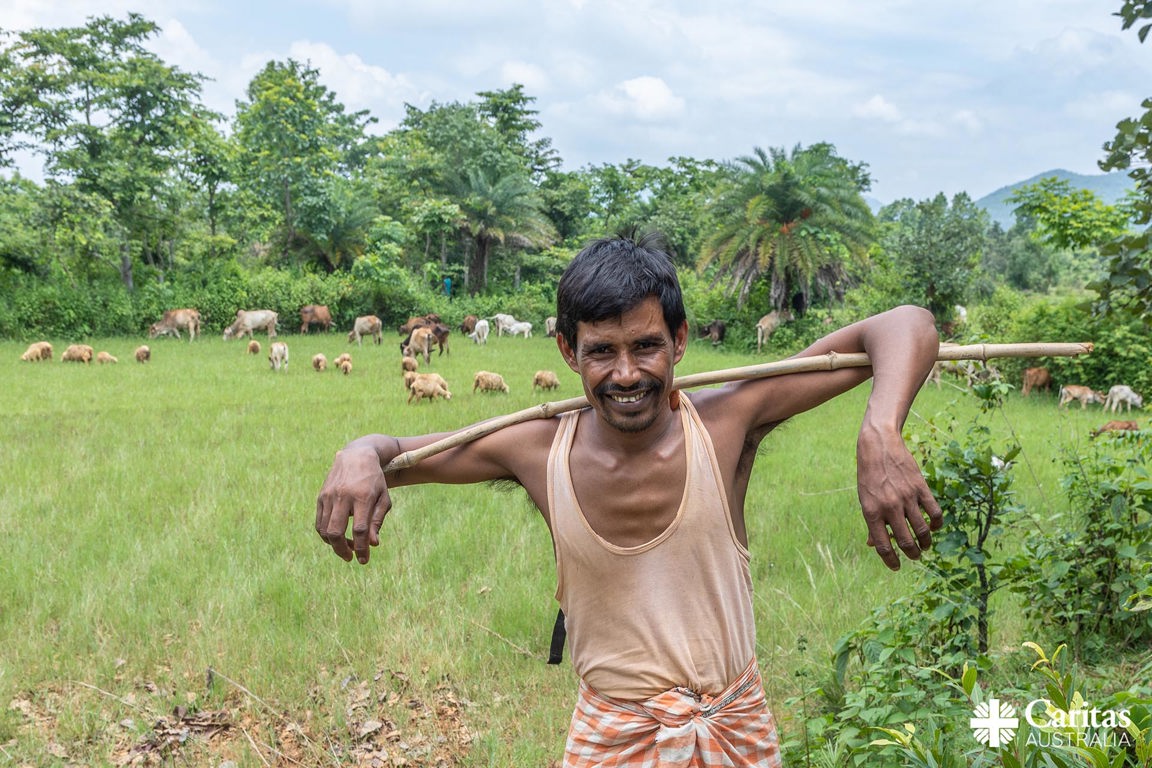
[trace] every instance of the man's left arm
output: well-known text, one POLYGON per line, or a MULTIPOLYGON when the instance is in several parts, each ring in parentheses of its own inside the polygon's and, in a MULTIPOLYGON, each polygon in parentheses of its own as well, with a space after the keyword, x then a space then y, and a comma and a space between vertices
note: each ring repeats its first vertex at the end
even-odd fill
POLYGON ((901 307, 866 320, 858 329, 861 346, 870 357, 873 383, 857 442, 858 495, 868 530, 868 542, 889 568, 896 570, 900 567, 899 551, 916 560, 931 544, 931 530, 939 529, 943 521, 940 507, 927 486, 919 467, 904 443, 902 429, 914 398, 921 388, 937 357, 939 342, 932 315, 926 310, 916 307, 901 307))

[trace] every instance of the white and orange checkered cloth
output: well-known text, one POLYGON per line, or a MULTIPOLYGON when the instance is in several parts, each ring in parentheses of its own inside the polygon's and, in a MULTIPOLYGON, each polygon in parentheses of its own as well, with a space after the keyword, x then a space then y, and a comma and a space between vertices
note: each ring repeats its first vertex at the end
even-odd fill
POLYGON ((775 721, 768 708, 757 664, 754 658, 748 668, 722 692, 714 696, 700 695, 682 688, 675 688, 644 701, 625 701, 602 696, 582 682, 565 749, 563 768, 780 768, 781 764, 775 721))

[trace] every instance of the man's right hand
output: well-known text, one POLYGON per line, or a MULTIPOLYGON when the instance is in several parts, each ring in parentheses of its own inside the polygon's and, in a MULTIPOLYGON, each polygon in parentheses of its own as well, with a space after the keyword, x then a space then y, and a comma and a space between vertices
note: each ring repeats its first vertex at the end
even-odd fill
POLYGON ((360 564, 366 564, 370 556, 370 547, 380 545, 379 532, 385 517, 392 505, 382 466, 384 462, 378 447, 382 439, 394 444, 394 439, 380 436, 358 438, 336 454, 333 464, 318 495, 316 509, 316 531, 343 560, 350 561, 354 555, 360 564), (352 522, 352 538, 346 537, 350 518, 352 522))

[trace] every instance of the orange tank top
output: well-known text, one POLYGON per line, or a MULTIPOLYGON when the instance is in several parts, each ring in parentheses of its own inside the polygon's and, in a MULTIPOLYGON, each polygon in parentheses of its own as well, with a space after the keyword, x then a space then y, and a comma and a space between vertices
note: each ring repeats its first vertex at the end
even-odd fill
POLYGON ((618 699, 641 700, 680 686, 702 694, 718 693, 745 670, 755 654, 755 635, 748 551, 736 538, 711 439, 687 397, 682 397, 680 411, 685 438, 687 478, 679 510, 670 525, 651 541, 635 547, 619 547, 595 534, 576 501, 569 460, 580 411, 564 414, 549 454, 548 476, 549 504, 558 575, 557 598, 564 613, 574 669, 596 692, 618 699))

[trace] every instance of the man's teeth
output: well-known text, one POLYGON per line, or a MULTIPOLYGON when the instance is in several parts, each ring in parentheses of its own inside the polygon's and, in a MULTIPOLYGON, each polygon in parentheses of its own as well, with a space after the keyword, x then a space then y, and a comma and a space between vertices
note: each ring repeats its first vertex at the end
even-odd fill
POLYGON ((637 402, 643 398, 644 393, 636 393, 638 394, 626 395, 612 395, 611 398, 617 402, 626 404, 627 403, 633 403, 637 402))

